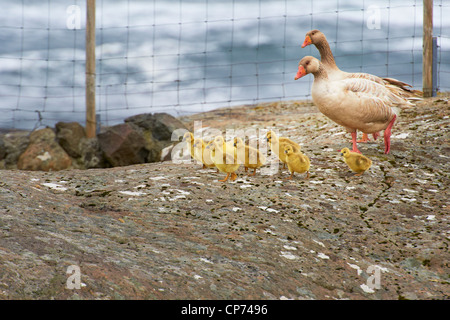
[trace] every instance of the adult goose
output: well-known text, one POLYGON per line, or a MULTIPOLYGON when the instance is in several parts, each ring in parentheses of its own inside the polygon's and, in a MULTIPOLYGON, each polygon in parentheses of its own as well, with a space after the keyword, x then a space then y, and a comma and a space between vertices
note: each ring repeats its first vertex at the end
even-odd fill
POLYGON ((357 130, 367 133, 376 133, 384 129, 385 154, 388 154, 390 150, 390 143, 391 129, 394 124, 396 117, 393 107, 408 108, 413 105, 402 96, 393 92, 383 85, 373 81, 362 78, 349 78, 336 80, 331 78, 323 63, 311 56, 306 56, 299 63, 299 67, 295 80, 311 73, 315 76, 311 92, 313 101, 320 111, 335 122, 345 127, 352 134, 353 151, 360 153, 357 147, 357 130))
MULTIPOLYGON (((350 78, 360 78, 372 81, 384 86, 395 94, 403 97, 409 100, 416 100, 422 95, 421 91, 410 89, 412 86, 404 82, 391 78, 383 78, 367 73, 351 73, 340 70, 337 66, 329 44, 324 34, 319 30, 315 29, 307 32, 302 47, 303 48, 314 43, 320 54, 322 63, 328 74, 329 80, 338 80, 350 78)), ((367 134, 363 132, 363 139, 357 142, 367 142, 368 138, 367 134)), ((377 138, 378 134, 374 133, 373 135, 375 140, 377 138)))

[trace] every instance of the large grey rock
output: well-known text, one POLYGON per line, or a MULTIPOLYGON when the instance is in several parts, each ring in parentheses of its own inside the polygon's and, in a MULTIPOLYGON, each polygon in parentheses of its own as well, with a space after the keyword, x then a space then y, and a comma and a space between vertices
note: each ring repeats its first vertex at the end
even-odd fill
POLYGON ((154 114, 142 114, 133 116, 125 119, 125 123, 128 123, 132 125, 139 131, 146 141, 146 148, 149 152, 147 157, 146 162, 156 162, 161 160, 161 154, 163 149, 169 146, 174 142, 171 139, 173 131, 179 129, 183 129, 187 130, 186 126, 178 119, 166 113, 156 113, 154 114))
POLYGON ((108 163, 105 159, 102 151, 100 148, 99 143, 97 138, 82 138, 79 144, 79 148, 81 156, 80 155, 80 160, 82 167, 86 169, 97 168, 102 168, 109 167, 108 163))
POLYGON ((151 131, 153 136, 156 140, 163 141, 170 141, 171 139, 172 132, 177 129, 187 129, 185 125, 181 121, 174 117, 166 113, 157 113, 153 114, 142 114, 130 117, 124 120, 127 122, 132 123, 146 130, 151 131))
POLYGON ((73 158, 77 158, 81 156, 80 145, 81 140, 85 137, 85 129, 77 122, 73 122, 67 123, 63 122, 59 122, 55 124, 56 134, 56 139, 59 144, 67 153, 69 155, 73 158))
POLYGON ((6 134, 3 136, 4 150, 5 154, 4 159, 4 165, 6 169, 12 169, 17 168, 17 162, 21 154, 25 151, 28 146, 29 142, 29 138, 30 132, 26 131, 15 131, 6 134))
POLYGON ((113 126, 106 129, 106 131, 98 135, 98 140, 100 148, 103 152, 106 159, 113 167, 118 166, 123 166, 142 163, 145 163, 149 152, 146 147, 146 142, 142 135, 130 124, 125 123, 113 126))

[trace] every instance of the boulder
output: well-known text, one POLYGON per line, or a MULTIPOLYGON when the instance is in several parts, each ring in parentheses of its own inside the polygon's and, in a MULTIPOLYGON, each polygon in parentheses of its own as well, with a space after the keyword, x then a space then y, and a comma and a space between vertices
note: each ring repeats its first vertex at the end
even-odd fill
POLYGON ((73 158, 78 158, 81 156, 80 145, 81 140, 85 137, 85 129, 77 122, 71 122, 67 123, 63 122, 59 122, 55 124, 56 134, 56 139, 59 144, 67 153, 67 154, 73 158))
POLYGON ((146 141, 140 133, 130 124, 126 123, 106 128, 106 130, 98 135, 98 143, 106 159, 112 167, 130 165, 134 164, 145 163, 149 152, 146 147, 146 141))
POLYGON ((104 168, 109 166, 103 155, 103 153, 100 148, 98 139, 96 138, 82 138, 79 144, 80 155, 81 153, 80 160, 81 164, 84 169, 97 168, 104 168))
POLYGON ((60 145, 55 140, 56 136, 52 129, 48 128, 37 130, 32 132, 29 139, 30 143, 26 149, 19 157, 17 164, 17 168, 21 170, 46 171, 56 171, 69 168, 72 164, 72 160, 60 145))
POLYGON ((161 153, 163 149, 169 146, 174 142, 171 140, 172 132, 177 129, 183 129, 187 130, 186 126, 178 119, 166 113, 157 113, 153 114, 147 113, 149 114, 142 114, 133 116, 125 119, 124 122, 132 125, 139 131, 146 141, 146 148, 149 152, 146 162, 154 162, 161 161, 161 153))
POLYGON ((51 142, 55 141, 56 136, 54 130, 48 127, 47 128, 36 130, 31 132, 29 136, 29 143, 32 144, 42 142, 51 142))
POLYGON ((17 162, 19 157, 26 149, 29 143, 29 139, 30 131, 14 131, 9 133, 8 133, 3 136, 4 151, 5 155, 3 160, 4 162, 4 167, 7 169, 17 169, 17 162))
POLYGON ((156 140, 163 141, 171 141, 171 136, 173 131, 180 128, 187 129, 185 125, 181 121, 174 117, 166 113, 156 113, 154 114, 142 114, 133 116, 125 119, 125 123, 129 122, 134 124, 146 130, 151 131, 153 136, 156 140))

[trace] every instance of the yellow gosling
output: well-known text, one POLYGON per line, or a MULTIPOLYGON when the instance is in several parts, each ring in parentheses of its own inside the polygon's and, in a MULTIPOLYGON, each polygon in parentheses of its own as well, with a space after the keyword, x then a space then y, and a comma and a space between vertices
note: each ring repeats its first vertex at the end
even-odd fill
POLYGON ((291 145, 285 145, 284 148, 284 152, 286 155, 288 168, 291 173, 290 177, 286 178, 288 179, 292 179, 294 175, 295 172, 300 173, 305 173, 306 171, 307 175, 306 178, 308 179, 309 177, 310 161, 308 157, 299 151, 295 151, 293 146, 291 145))
POLYGON ((247 145, 243 142, 241 138, 237 137, 234 140, 234 145, 237 150, 238 159, 244 166, 246 172, 248 168, 253 169, 253 173, 248 175, 253 177, 256 173, 256 170, 262 166, 266 163, 266 159, 264 155, 257 149, 247 145))
POLYGON ((345 162, 349 167, 352 171, 356 172, 355 176, 359 176, 361 175, 371 167, 372 161, 368 158, 360 153, 352 152, 347 148, 343 148, 340 152, 343 157, 345 162))

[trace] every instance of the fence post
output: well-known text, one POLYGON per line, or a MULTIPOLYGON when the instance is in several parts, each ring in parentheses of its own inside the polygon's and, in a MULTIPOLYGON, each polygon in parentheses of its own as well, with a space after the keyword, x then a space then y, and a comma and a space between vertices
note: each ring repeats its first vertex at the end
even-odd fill
POLYGON ((87 10, 86 33, 86 135, 88 138, 92 138, 96 136, 96 122, 95 99, 96 72, 95 51, 95 0, 87 0, 87 10))
POLYGON ((423 0, 423 71, 422 69, 423 77, 423 97, 432 97, 433 80, 433 76, 432 72, 433 66, 433 46, 432 42, 433 22, 433 0, 423 0))

